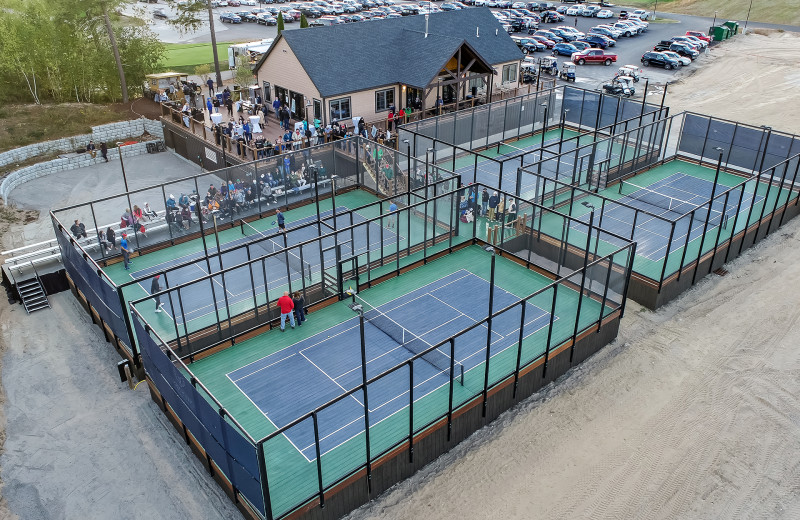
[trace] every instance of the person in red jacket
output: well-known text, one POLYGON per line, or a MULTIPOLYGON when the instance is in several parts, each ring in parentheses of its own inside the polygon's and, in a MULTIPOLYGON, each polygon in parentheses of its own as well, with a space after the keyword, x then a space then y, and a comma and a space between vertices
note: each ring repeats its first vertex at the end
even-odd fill
POLYGON ((293 312, 294 306, 293 300, 289 295, 289 291, 285 291, 282 297, 277 300, 277 304, 280 310, 280 326, 281 332, 285 332, 285 322, 287 317, 289 318, 292 329, 295 329, 295 321, 293 312))

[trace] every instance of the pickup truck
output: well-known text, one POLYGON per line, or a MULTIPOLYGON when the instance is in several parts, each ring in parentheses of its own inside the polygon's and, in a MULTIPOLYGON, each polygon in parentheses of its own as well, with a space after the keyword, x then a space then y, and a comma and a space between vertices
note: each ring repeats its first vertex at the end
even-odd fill
POLYGON ((588 63, 602 63, 609 67, 612 63, 617 61, 617 55, 615 54, 605 53, 604 50, 591 48, 584 51, 573 54, 571 58, 574 63, 581 65, 588 63))

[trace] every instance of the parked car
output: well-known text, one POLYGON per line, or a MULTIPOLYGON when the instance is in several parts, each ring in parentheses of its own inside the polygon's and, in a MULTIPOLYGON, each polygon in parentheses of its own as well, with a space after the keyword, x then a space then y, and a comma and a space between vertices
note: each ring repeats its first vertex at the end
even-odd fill
POLYGON ((579 65, 583 65, 587 63, 601 63, 607 66, 609 66, 618 59, 616 54, 605 53, 602 49, 588 49, 574 54, 573 54, 571 58, 573 62, 579 65))
POLYGON ((549 11, 545 11, 541 12, 541 21, 544 23, 557 23, 565 21, 564 15, 558 13, 554 10, 549 11))
POLYGON ((233 13, 229 12, 224 12, 220 14, 220 21, 223 23, 229 23, 238 24, 242 23, 241 18, 233 13))
POLYGON ((556 35, 560 37, 566 42, 570 42, 578 39, 577 35, 571 31, 569 31, 556 27, 558 28, 553 28, 548 30, 556 35))
POLYGON ((603 89, 606 93, 614 95, 622 95, 626 97, 629 97, 635 94, 634 79, 628 76, 615 76, 611 82, 603 85, 603 89))
POLYGON ((578 16, 583 8, 585 6, 581 5, 575 5, 567 8, 564 14, 568 16, 578 16))
POLYGON ((555 46, 556 42, 547 38, 546 37, 534 34, 531 38, 545 45, 547 49, 551 49, 555 46))
POLYGON ((169 19, 169 15, 167 13, 164 8, 156 8, 153 12, 152 14, 154 19, 169 19))
POLYGON ((591 44, 583 41, 577 40, 569 43, 576 48, 579 52, 588 49, 593 48, 591 44))
POLYGON ((581 10, 580 15, 586 17, 592 17, 596 16, 596 13, 601 10, 601 7, 597 5, 588 5, 581 10))
POLYGON ((711 39, 707 34, 701 31, 697 31, 689 30, 690 31, 686 31, 686 35, 689 36, 693 36, 699 39, 710 43, 711 39))
POLYGON ((699 57, 700 53, 697 49, 690 47, 687 43, 683 42, 674 42, 667 50, 673 51, 682 56, 687 57, 693 60, 699 57))
POLYGON ((631 37, 636 35, 640 33, 638 29, 631 25, 624 22, 618 22, 614 24, 613 23, 613 27, 617 29, 621 32, 621 35, 627 37, 631 37))
POLYGON ((577 28, 569 26, 560 26, 556 28, 559 29, 563 31, 566 31, 574 35, 575 35, 576 39, 581 38, 585 36, 585 34, 577 29, 577 28))
POLYGON ((708 42, 703 41, 698 38, 691 36, 680 36, 673 38, 673 41, 677 41, 690 43, 699 50, 702 50, 708 47, 708 42))
POLYGON ((690 65, 692 60, 688 57, 682 56, 675 52, 670 50, 660 51, 660 52, 668 57, 677 61, 683 66, 686 66, 690 65))
POLYGON ((269 13, 261 13, 257 18, 257 23, 262 24, 266 26, 277 26, 277 19, 269 13))
POLYGON ((591 28, 589 32, 597 34, 602 34, 610 37, 616 39, 620 38, 622 35, 622 31, 609 25, 599 25, 591 28))
POLYGON ((564 39, 549 31, 545 30, 539 30, 534 32, 534 36, 542 36, 556 43, 564 42, 564 39))
POLYGON ((595 16, 598 18, 606 19, 613 18, 613 11, 606 9, 602 9, 598 11, 597 12, 595 16))
POLYGON ((574 53, 580 52, 578 48, 569 43, 558 43, 553 47, 552 54, 554 57, 559 55, 564 56, 570 56, 574 53))
POLYGON ((661 67, 667 70, 676 69, 680 67, 680 62, 670 58, 660 52, 653 51, 649 51, 644 53, 641 59, 641 63, 645 66, 650 66, 661 67))
POLYGON ((642 20, 646 20, 650 17, 650 13, 648 11, 640 9, 636 9, 632 14, 636 16, 640 19, 642 20))
POLYGON ((598 47, 602 49, 615 45, 616 42, 612 39, 606 36, 597 34, 591 34, 591 33, 586 36, 580 40, 586 42, 590 44, 594 47, 598 47))

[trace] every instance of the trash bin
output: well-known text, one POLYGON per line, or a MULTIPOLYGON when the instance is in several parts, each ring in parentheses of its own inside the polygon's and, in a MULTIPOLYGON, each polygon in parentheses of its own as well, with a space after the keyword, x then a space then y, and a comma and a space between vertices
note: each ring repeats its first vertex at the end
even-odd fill
POLYGON ((739 26, 738 22, 734 21, 728 21, 722 24, 723 25, 729 28, 730 32, 729 36, 734 36, 732 35, 738 34, 738 30, 739 26))
POLYGON ((711 27, 711 31, 714 41, 722 41, 730 37, 730 29, 726 26, 722 25, 718 26, 711 27))

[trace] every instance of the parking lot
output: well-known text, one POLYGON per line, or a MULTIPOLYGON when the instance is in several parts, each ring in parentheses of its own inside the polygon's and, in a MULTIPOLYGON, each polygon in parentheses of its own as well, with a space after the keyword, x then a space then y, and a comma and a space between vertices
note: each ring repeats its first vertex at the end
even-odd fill
MULTIPOLYGON (((668 40, 673 36, 682 35, 688 30, 698 30, 707 31, 713 20, 706 18, 681 15, 665 14, 666 21, 650 22, 647 32, 630 38, 620 37, 616 45, 605 50, 618 55, 618 61, 610 67, 599 65, 586 65, 577 67, 577 84, 584 88, 597 89, 612 78, 618 67, 626 64, 641 65, 641 55, 662 40, 668 40)), ((276 37, 277 27, 245 22, 239 24, 221 23, 220 18, 221 13, 249 10, 254 7, 242 6, 213 8, 217 41, 243 42, 276 37)), ((175 15, 170 7, 162 3, 139 3, 128 13, 146 19, 161 40, 170 43, 201 43, 210 41, 210 32, 206 26, 193 33, 181 35, 163 19, 155 19, 152 15, 154 9, 163 9, 170 15, 175 15)), ((615 18, 606 19, 578 16, 567 16, 563 22, 539 24, 541 29, 563 25, 573 26, 586 34, 595 25, 616 22, 620 11, 627 8, 618 6, 610 8, 615 18)), ((704 59, 703 54, 691 64, 679 71, 668 71, 653 67, 643 69, 643 77, 648 78, 651 84, 662 84, 679 75, 685 74, 693 69, 703 66, 704 59)), ((299 30, 299 23, 286 23, 285 30, 299 30)), ((550 56, 550 51, 535 53, 533 57, 550 56)), ((637 87, 637 96, 641 94, 643 87, 641 82, 637 87)), ((568 61, 568 56, 558 56, 559 62, 568 61)), ((397 5, 416 3, 397 1, 397 5)), ((555 4, 571 6, 575 4, 555 4)), ((524 32, 514 34, 524 36, 524 32)), ((443 2, 434 4, 440 6, 443 2)))

